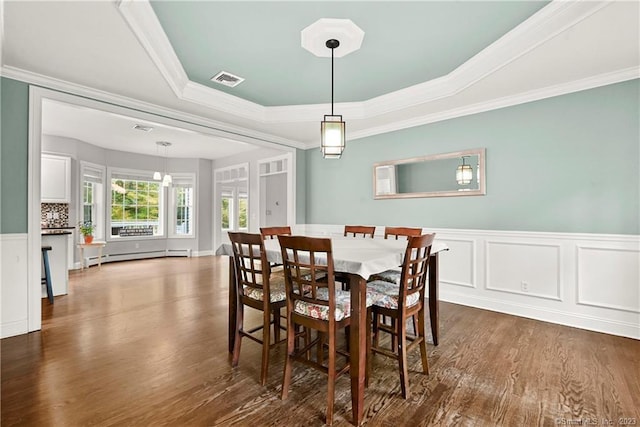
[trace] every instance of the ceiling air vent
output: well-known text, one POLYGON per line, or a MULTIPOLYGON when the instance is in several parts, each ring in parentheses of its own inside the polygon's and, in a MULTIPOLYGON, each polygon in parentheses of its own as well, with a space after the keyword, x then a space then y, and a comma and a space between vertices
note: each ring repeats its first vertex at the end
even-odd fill
POLYGON ((138 124, 134 125, 133 129, 145 132, 149 132, 154 129, 153 128, 153 127, 152 127, 138 124))
POLYGON ((213 81, 220 84, 230 87, 234 87, 242 83, 245 79, 227 72, 225 71, 221 71, 210 79, 213 81))

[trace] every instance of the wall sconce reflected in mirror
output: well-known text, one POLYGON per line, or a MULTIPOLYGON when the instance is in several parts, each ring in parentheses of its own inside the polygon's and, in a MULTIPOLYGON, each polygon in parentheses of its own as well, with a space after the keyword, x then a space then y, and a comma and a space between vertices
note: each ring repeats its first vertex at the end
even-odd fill
POLYGON ((465 158, 469 156, 462 156, 462 164, 457 167, 456 172, 456 180, 459 185, 466 185, 470 184, 473 178, 473 170, 471 166, 465 163, 465 158))

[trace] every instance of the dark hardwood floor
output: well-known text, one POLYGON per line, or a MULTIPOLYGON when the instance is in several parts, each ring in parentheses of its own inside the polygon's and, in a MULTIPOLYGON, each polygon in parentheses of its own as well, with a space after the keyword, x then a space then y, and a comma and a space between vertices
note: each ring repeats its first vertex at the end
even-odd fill
MULTIPOLYGON (((266 387, 259 386, 260 346, 248 340, 243 341, 239 367, 231 370, 227 348, 227 257, 205 257, 197 258, 170 258, 106 264, 70 274, 69 295, 56 298, 54 306, 43 300, 43 331, 1 340, 1 426, 229 426, 322 426, 326 401, 326 376, 301 365, 295 365, 288 401, 279 400, 285 347, 275 348, 266 387)), ((438 347, 428 344, 430 376, 421 375, 419 350, 409 354, 411 399, 401 399, 397 368, 393 360, 376 356, 369 388, 365 394, 365 423, 372 426, 538 426, 585 425, 594 420, 601 426, 610 419, 611 425, 640 424, 640 341, 632 340, 442 302, 441 309, 441 342, 438 347)), ((350 426, 351 408, 348 376, 337 380, 334 426, 350 426)), ((261 322, 257 313, 251 313, 248 321, 261 322)))

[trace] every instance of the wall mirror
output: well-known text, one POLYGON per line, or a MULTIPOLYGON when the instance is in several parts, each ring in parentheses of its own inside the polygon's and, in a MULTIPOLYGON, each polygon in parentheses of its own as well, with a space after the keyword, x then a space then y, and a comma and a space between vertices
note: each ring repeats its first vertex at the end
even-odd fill
POLYGON ((486 195, 485 168, 485 148, 462 151, 374 163, 373 169, 374 199, 463 196, 486 195))

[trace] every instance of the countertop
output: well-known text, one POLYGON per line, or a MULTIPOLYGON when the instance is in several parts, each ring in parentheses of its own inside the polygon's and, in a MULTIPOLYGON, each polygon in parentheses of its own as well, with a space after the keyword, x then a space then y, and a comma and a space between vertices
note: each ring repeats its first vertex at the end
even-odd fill
POLYGON ((41 235, 68 235, 72 234, 72 228, 68 229, 62 228, 42 228, 41 231, 41 235))

